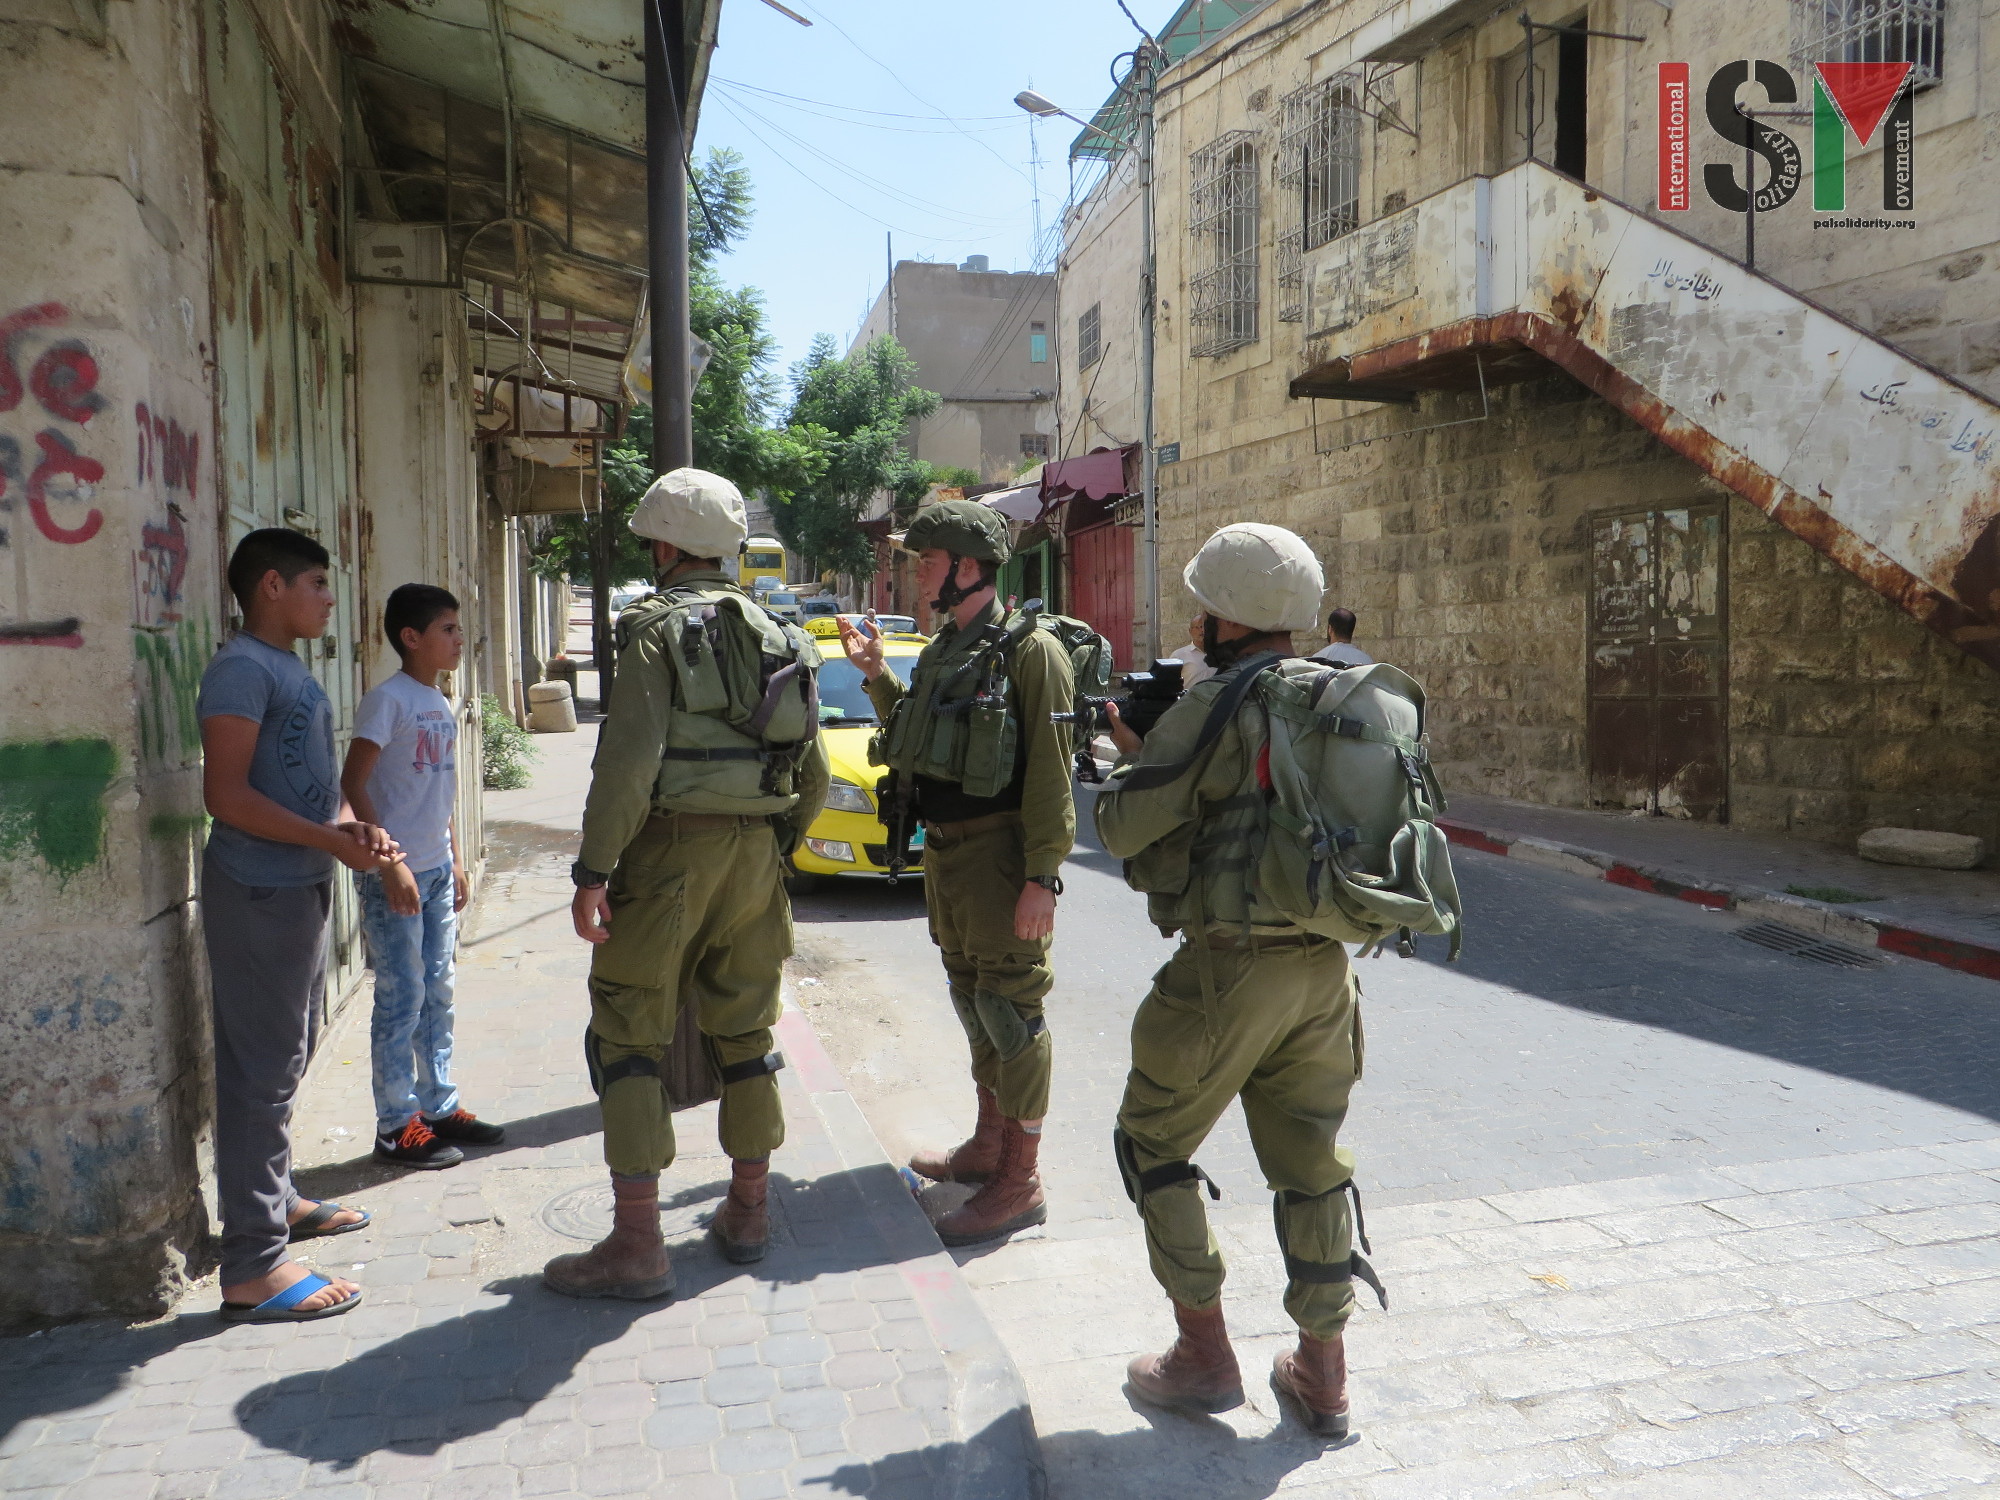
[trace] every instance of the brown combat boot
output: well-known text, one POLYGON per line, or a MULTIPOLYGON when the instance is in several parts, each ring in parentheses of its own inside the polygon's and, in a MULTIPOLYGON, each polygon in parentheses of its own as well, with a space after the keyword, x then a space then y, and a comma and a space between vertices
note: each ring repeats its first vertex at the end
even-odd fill
POLYGON ((944 1246, 964 1246, 998 1238, 1046 1221, 1046 1203, 1036 1169, 1040 1138, 1039 1123, 1031 1132, 1023 1122, 1002 1117, 999 1156, 991 1177, 967 1202, 939 1219, 934 1226, 944 1246))
POLYGON ((766 1254, 769 1238, 767 1201, 769 1161, 768 1157, 754 1160, 738 1159, 732 1161, 732 1179, 728 1194, 710 1219, 709 1230, 729 1262, 743 1264, 761 1260, 766 1254))
POLYGON ((1289 1396, 1299 1409, 1306 1428, 1316 1435, 1336 1440, 1344 1439, 1349 1433, 1349 1407, 1343 1337, 1338 1334, 1327 1340, 1317 1339, 1301 1331, 1296 1351, 1282 1351, 1275 1360, 1272 1383, 1281 1396, 1289 1396))
POLYGON ((676 1287, 659 1222, 657 1175, 625 1178, 613 1173, 614 1226, 610 1235, 589 1251, 555 1257, 544 1266, 544 1282, 552 1290, 575 1298, 598 1297, 646 1300, 672 1296, 676 1287))
POLYGON ((1002 1118, 995 1092, 979 1085, 977 1118, 973 1135, 956 1147, 948 1150, 919 1153, 910 1159, 910 1169, 931 1181, 984 1184, 998 1165, 1002 1118))
POLYGON ((1226 1329, 1221 1303, 1206 1311, 1173 1303, 1179 1333, 1174 1344, 1162 1354, 1137 1356, 1128 1366, 1128 1380, 1134 1392, 1150 1404, 1187 1413, 1212 1414, 1231 1409, 1244 1403, 1240 1369, 1226 1329))

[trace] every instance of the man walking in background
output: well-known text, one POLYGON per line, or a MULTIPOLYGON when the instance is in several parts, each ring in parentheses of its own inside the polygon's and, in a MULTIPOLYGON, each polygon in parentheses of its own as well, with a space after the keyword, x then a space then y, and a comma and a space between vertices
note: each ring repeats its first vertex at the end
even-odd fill
POLYGON ((1314 654, 1314 659, 1325 661, 1341 666, 1371 665, 1376 658, 1352 644, 1357 622, 1354 612, 1343 607, 1332 610, 1327 618, 1328 645, 1314 654))

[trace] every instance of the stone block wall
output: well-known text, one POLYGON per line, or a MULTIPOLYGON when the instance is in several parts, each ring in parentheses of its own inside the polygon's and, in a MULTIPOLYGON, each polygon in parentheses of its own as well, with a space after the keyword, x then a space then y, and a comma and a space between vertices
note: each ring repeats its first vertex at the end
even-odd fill
MULTIPOLYGON (((1562 374, 1496 390, 1484 422, 1476 395, 1428 395, 1413 409, 1373 412, 1321 427, 1320 442, 1383 439, 1339 453, 1317 454, 1310 429, 1162 469, 1162 590, 1170 620, 1186 619, 1196 607, 1179 585, 1180 567, 1217 525, 1249 518, 1291 527, 1312 544, 1327 568, 1328 604, 1357 612, 1359 645, 1413 673, 1428 690, 1433 751, 1447 789, 1574 807, 1588 803, 1586 664, 1592 516, 1723 500, 1728 493, 1633 422, 1562 374), (1454 421, 1462 424, 1419 433, 1403 430, 1454 421)), ((1744 501, 1727 496, 1731 822, 1846 845, 1864 828, 1885 823, 1975 833, 2000 843, 2000 676, 1938 638, 1744 501)))

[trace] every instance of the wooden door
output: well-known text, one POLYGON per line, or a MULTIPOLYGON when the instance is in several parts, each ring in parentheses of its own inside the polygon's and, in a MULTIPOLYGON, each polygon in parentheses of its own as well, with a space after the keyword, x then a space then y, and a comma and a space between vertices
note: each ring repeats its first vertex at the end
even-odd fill
POLYGON ((1118 670, 1132 670, 1134 622, 1134 550, 1132 529, 1109 522, 1068 535, 1068 613, 1089 623, 1110 640, 1118 670))
POLYGON ((1590 801, 1594 805, 1704 821, 1727 822, 1726 637, 1725 530, 1720 506, 1697 505, 1603 516, 1592 521, 1592 578, 1588 676, 1590 801))

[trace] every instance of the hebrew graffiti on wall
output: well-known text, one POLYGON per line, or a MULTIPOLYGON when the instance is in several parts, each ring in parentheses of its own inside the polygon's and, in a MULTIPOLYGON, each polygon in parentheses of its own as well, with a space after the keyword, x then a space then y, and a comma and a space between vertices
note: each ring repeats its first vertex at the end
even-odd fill
POLYGON ((140 548, 134 553, 134 624, 141 629, 164 629, 182 620, 182 598, 189 557, 183 501, 192 500, 199 471, 200 437, 142 402, 135 405, 137 445, 137 487, 155 513, 142 527, 140 548))

